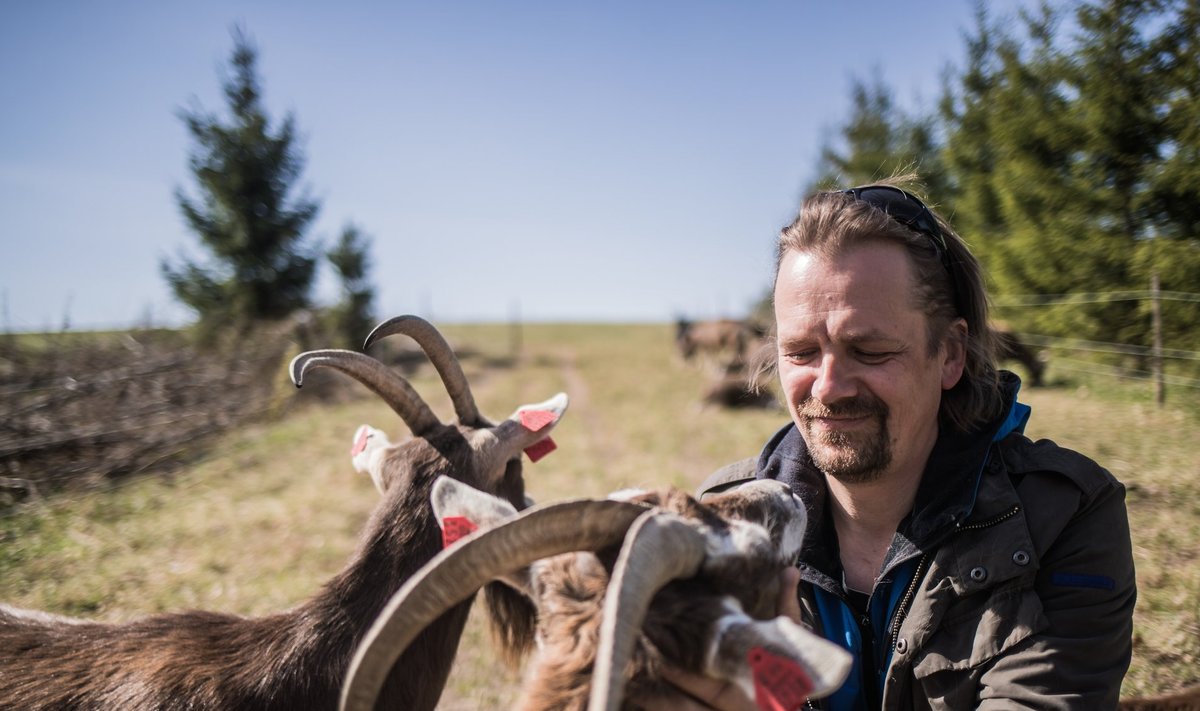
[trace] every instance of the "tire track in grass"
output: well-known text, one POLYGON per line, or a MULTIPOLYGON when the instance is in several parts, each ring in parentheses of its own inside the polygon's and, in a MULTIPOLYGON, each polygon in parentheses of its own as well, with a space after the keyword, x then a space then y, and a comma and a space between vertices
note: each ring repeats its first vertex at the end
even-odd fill
POLYGON ((604 496, 615 487, 612 472, 603 467, 603 463, 611 463, 624 456, 628 444, 614 434, 614 430, 594 402, 589 381, 579 366, 577 350, 565 346, 554 351, 570 402, 568 416, 580 423, 581 439, 578 451, 571 453, 573 463, 567 469, 576 476, 565 476, 554 482, 554 488, 561 491, 552 498, 575 497, 582 495, 604 496))

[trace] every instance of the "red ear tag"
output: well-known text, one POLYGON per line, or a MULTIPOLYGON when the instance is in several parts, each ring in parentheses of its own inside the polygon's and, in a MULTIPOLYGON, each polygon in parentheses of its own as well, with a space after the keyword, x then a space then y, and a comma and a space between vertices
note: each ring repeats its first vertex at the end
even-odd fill
POLYGON ((469 518, 458 516, 443 518, 442 535, 444 548, 448 547, 460 539, 468 535, 479 528, 469 518))
POLYGON ((754 682, 756 705, 763 711, 793 711, 803 704, 814 687, 807 674, 801 666, 791 660, 777 656, 761 647, 753 647, 747 654, 754 682))
POLYGON ((350 453, 352 458, 364 450, 370 435, 370 430, 365 426, 360 428, 359 435, 355 443, 352 447, 350 453))
POLYGON ((523 450, 532 462, 536 462, 557 448, 556 444, 550 437, 546 437, 523 450))
POLYGON ((554 412, 546 410, 526 410, 519 413, 519 418, 523 426, 528 429, 535 432, 539 431, 548 425, 556 421, 559 416, 554 412))

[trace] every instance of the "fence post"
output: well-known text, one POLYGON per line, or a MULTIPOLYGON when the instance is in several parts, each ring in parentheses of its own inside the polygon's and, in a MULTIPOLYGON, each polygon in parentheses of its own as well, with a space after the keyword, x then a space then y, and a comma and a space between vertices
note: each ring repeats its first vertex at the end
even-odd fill
POLYGON ((1165 383, 1163 357, 1163 347, 1159 276, 1156 268, 1151 274, 1151 305, 1153 338, 1152 365, 1155 381, 1155 401, 1161 409, 1165 404, 1165 383))

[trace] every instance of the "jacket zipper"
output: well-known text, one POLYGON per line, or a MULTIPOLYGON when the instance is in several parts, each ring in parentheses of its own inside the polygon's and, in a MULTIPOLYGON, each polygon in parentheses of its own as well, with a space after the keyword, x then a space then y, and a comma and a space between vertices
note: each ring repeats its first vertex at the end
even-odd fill
MULTIPOLYGON (((898 643, 900 627, 906 617, 918 586, 930 557, 930 553, 924 553, 918 562, 917 566, 894 615, 891 630, 890 648, 894 652, 898 643)), ((998 524, 1018 514, 1021 509, 1020 504, 1014 504, 1012 508, 989 519, 972 524, 964 525, 960 522, 956 524, 955 529, 951 535, 969 531, 984 529, 998 524)), ((807 699, 804 708, 811 709, 819 709, 812 699, 807 699)))
MULTIPOLYGON (((924 553, 920 559, 909 584, 893 617, 891 633, 891 649, 894 653, 898 642, 900 627, 906 617, 911 604, 929 558, 929 553, 924 553)), ((1014 504, 1012 508, 1007 511, 980 522, 964 525, 960 522, 956 524, 954 534, 991 527, 1017 515, 1021 508, 1019 504, 1014 504)))
POLYGON ((990 527, 1006 520, 1014 516, 1019 512, 1021 508, 1019 504, 1014 504, 1011 509, 984 521, 967 525, 960 523, 956 524, 956 533, 964 531, 975 530, 990 527))

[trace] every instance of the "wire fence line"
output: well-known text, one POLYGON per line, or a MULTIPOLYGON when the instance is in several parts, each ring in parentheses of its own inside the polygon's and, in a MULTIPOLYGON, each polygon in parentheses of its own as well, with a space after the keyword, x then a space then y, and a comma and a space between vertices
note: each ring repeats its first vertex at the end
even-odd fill
MULTIPOLYGON (((1133 369, 1110 366, 1089 361, 1067 358, 1056 358, 1054 362, 1056 367, 1063 370, 1100 376, 1142 381, 1150 380, 1158 376, 1152 371, 1141 369, 1133 369)), ((1200 388, 1200 379, 1174 375, 1164 374, 1163 378, 1165 383, 1169 385, 1190 388, 1200 388)))
POLYGON ((1161 291, 1156 293, 1151 290, 1136 290, 1134 291, 1087 292, 1077 292, 1057 294, 1036 294, 999 296, 992 299, 993 304, 1000 307, 1043 306, 1084 304, 1150 300, 1157 297, 1160 301, 1170 301, 1200 303, 1200 293, 1169 291, 1161 291))
POLYGON ((1162 291, 1153 288, 1148 290, 1134 290, 1048 294, 1005 295, 994 298, 992 303, 999 308, 1030 308, 1142 301, 1154 301, 1149 328, 1155 341, 1155 346, 1092 340, 1081 338, 1022 332, 1012 334, 1017 341, 1027 347, 1053 349, 1056 353, 1053 359, 1055 367, 1066 372, 1156 383, 1156 400, 1162 405, 1166 386, 1194 389, 1200 388, 1200 379, 1177 373, 1166 374, 1165 367, 1171 360, 1186 373, 1195 370, 1189 363, 1200 362, 1200 351, 1184 348, 1166 348, 1162 342, 1162 328, 1158 303, 1164 302, 1200 303, 1200 292, 1162 291), (1070 353, 1135 357, 1143 362, 1135 364, 1119 366, 1093 360, 1070 359, 1070 353))
MULTIPOLYGON (((1152 347, 1118 343, 1102 342, 1021 332, 1017 339, 1026 345, 1045 347, 1051 347, 1090 352, 1153 357, 1156 353, 1152 347)), ((1165 358, 1184 360, 1200 361, 1200 351, 1164 348, 1158 355, 1165 358)))

